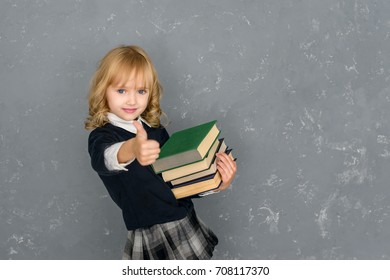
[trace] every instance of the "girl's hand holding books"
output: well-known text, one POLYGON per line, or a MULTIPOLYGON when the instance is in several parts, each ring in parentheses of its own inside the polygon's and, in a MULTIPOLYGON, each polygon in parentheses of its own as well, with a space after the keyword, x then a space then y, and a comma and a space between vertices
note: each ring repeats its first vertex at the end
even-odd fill
POLYGON ((222 181, 222 182, 218 190, 223 190, 229 187, 235 176, 237 169, 237 165, 235 161, 225 153, 218 153, 216 154, 217 158, 217 168, 221 175, 222 181))

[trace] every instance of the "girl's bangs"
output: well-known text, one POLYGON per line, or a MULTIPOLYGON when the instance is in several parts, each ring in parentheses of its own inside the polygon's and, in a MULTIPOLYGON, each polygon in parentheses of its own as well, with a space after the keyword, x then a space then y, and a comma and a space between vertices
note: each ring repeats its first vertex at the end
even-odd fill
MULTIPOLYGON (((151 88, 153 82, 153 78, 152 72, 149 66, 146 61, 138 60, 134 60, 130 61, 123 61, 117 65, 113 71, 111 78, 110 84, 120 85, 121 86, 125 85, 130 78, 134 77, 137 81, 141 81, 143 87, 147 88, 151 88)), ((136 86, 141 86, 140 84, 136 86)))

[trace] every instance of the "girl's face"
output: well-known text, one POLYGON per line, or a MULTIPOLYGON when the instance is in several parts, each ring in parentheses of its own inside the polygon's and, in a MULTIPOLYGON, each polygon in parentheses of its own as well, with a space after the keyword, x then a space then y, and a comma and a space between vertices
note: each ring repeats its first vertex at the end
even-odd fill
POLYGON ((143 79, 142 75, 137 75, 133 72, 130 76, 128 80, 119 80, 108 86, 106 92, 106 96, 110 112, 114 114, 122 119, 127 121, 131 121, 136 119, 144 112, 147 107, 149 98, 149 89, 145 87, 145 83, 143 79))

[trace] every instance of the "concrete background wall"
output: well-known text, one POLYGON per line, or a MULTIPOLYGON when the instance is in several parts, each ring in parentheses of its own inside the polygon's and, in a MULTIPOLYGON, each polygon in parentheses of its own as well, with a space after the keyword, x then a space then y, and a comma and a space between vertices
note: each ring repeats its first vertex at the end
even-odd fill
POLYGON ((183 1, 179 0, 149 1, 14 1, 0 1, 0 259, 120 259, 126 236, 120 212, 108 196, 100 180, 90 167, 87 146, 88 132, 82 129, 87 110, 86 98, 89 80, 99 60, 108 50, 121 44, 141 45, 152 57, 165 90, 162 106, 172 122, 167 131, 171 132, 213 119, 217 120, 228 145, 234 148, 239 170, 232 187, 225 192, 196 201, 198 213, 220 238, 215 259, 390 259, 390 189, 390 86, 390 1, 348 0, 183 1))

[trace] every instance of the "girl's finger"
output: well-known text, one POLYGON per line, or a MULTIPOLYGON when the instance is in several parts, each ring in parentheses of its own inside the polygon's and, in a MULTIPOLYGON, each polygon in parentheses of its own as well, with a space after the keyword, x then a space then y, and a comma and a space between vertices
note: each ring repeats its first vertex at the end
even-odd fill
POLYGON ((233 174, 237 171, 235 171, 236 168, 234 164, 236 162, 232 162, 234 163, 227 161, 229 162, 221 161, 223 160, 219 161, 218 161, 217 165, 221 166, 221 168, 223 168, 227 171, 225 172, 229 174, 233 174))
POLYGON ((224 183, 229 182, 231 181, 233 177, 233 173, 227 169, 223 167, 219 166, 218 169, 219 173, 220 172, 222 180, 224 183))
POLYGON ((231 167, 232 170, 236 170, 236 162, 229 156, 225 153, 220 153, 218 154, 217 155, 218 159, 223 162, 227 164, 231 167))
POLYGON ((222 162, 219 162, 217 165, 218 169, 223 177, 228 177, 229 175, 227 174, 231 173, 231 172, 228 166, 222 162))

